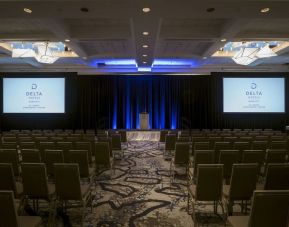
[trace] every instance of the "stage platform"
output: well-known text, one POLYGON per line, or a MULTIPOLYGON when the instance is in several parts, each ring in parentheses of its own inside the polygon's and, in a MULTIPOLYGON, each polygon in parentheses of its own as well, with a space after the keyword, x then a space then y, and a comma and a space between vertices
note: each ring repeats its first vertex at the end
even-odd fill
POLYGON ((127 133, 127 140, 130 141, 159 141, 160 135, 160 131, 156 130, 128 130, 127 133))

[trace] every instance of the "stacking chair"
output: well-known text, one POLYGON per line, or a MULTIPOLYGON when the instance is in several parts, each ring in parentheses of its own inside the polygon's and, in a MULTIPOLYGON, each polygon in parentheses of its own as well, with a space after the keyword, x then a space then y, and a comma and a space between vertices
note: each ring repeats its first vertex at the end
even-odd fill
POLYGON ((45 162, 45 152, 46 148, 48 150, 54 150, 56 147, 54 142, 39 142, 39 147, 41 159, 42 162, 45 162))
POLYGON ((19 160, 18 151, 15 149, 1 149, 0 152, 0 163, 11 163, 13 168, 13 171, 15 176, 19 176, 20 175, 19 164, 19 160))
POLYGON ((0 225, 4 227, 39 227, 41 224, 41 218, 37 216, 18 216, 15 206, 14 201, 14 196, 12 191, 0 191, 0 218, 1 222, 0 225))
POLYGON ((99 139, 98 137, 98 142, 107 142, 109 146, 110 156, 113 157, 114 155, 112 149, 112 138, 110 137, 100 137, 99 139))
POLYGON ((263 165, 264 157, 264 151, 262 150, 244 150, 243 152, 242 163, 257 163, 258 165, 258 172, 260 173, 261 170, 263 165))
POLYGON ((40 153, 38 149, 23 149, 21 150, 22 162, 25 163, 39 163, 41 162, 40 153))
POLYGON ((208 142, 195 142, 193 148, 193 156, 195 156, 195 151, 198 150, 210 150, 210 142, 206 141, 208 142))
POLYGON ((266 141, 253 141, 252 144, 252 149, 255 150, 263 150, 264 152, 265 154, 265 152, 268 148, 268 142, 266 141))
POLYGON ((1 144, 2 149, 17 149, 18 147, 17 142, 2 142, 2 146, 1 144))
POLYGON ((71 142, 66 142, 60 141, 56 143, 56 147, 58 150, 62 150, 63 152, 64 161, 67 162, 68 160, 68 156, 69 150, 72 150, 73 148, 73 143, 71 142))
POLYGON ((0 163, 0 190, 6 190, 13 191, 14 195, 14 197, 19 198, 21 197, 23 191, 23 187, 21 183, 20 182, 16 182, 15 179, 13 170, 12 165, 11 163, 0 163))
POLYGON ((83 226, 85 209, 89 201, 91 202, 91 212, 92 208, 91 193, 90 184, 80 184, 80 176, 79 171, 78 164, 72 163, 69 164, 59 163, 54 164, 55 174, 55 187, 57 203, 65 206, 65 210, 67 207, 67 202, 72 201, 80 201, 82 208, 82 217, 81 226, 83 226))
POLYGON ((114 154, 118 154, 120 157, 124 157, 124 152, 121 146, 121 135, 119 134, 115 134, 117 133, 111 135, 112 149, 112 150, 114 154))
POLYGON ((35 212, 38 212, 39 208, 39 200, 43 200, 48 202, 49 218, 48 223, 50 226, 52 217, 54 202, 54 198, 55 188, 54 184, 52 184, 47 182, 47 177, 46 168, 44 163, 22 163, 21 166, 22 171, 23 189, 23 195, 25 199, 26 204, 31 199, 33 203, 33 208, 35 212))
POLYGON ((112 174, 112 170, 114 170, 114 159, 110 152, 109 143, 107 142, 96 142, 95 145, 95 164, 97 174, 101 166, 109 167, 111 170, 111 176, 112 174))
POLYGON ((121 143, 125 145, 127 147, 128 147, 127 134, 125 130, 120 130, 119 133, 121 137, 121 143))
POLYGON ((172 179, 173 181, 174 179, 176 167, 185 167, 185 172, 187 176, 190 162, 190 144, 188 143, 181 143, 177 142, 176 145, 174 157, 171 161, 170 167, 170 171, 172 179))
POLYGON ((176 135, 174 134, 167 134, 165 137, 165 146, 164 155, 167 156, 171 156, 172 154, 175 150, 176 139, 176 135))
POLYGON ((28 142, 20 142, 19 146, 21 150, 24 149, 35 149, 36 147, 35 142, 30 142, 32 141, 28 142))
POLYGON ((93 168, 89 168, 88 157, 88 151, 86 150, 69 150, 68 157, 68 162, 71 163, 76 163, 79 165, 79 169, 80 177, 82 178, 86 178, 91 182, 93 176, 94 170, 93 172, 93 168))
POLYGON ((228 218, 228 221, 232 227, 276 227, 288 227, 289 221, 288 215, 289 211, 289 190, 269 190, 265 191, 259 190, 255 190, 253 197, 253 201, 251 211, 249 216, 232 216, 228 218))
POLYGON ((50 150, 46 149, 45 152, 45 162, 47 170, 47 174, 50 176, 54 176, 54 163, 62 163, 64 162, 63 151, 61 150, 50 150))
POLYGON ((86 150, 88 153, 87 152, 88 156, 88 160, 90 164, 92 164, 93 158, 92 156, 95 154, 92 154, 92 147, 90 142, 75 142, 75 149, 78 150, 86 150))
POLYGON ((288 163, 274 164, 270 163, 272 164, 268 164, 267 169, 265 181, 264 190, 289 190, 289 165, 288 163))
POLYGON ((223 164, 223 176, 225 180, 226 184, 228 184, 231 177, 232 169, 232 165, 238 162, 238 150, 220 150, 219 161, 218 163, 221 164, 223 164))
POLYGON ((197 170, 198 164, 213 164, 214 162, 214 150, 196 150, 195 153, 194 157, 193 168, 190 168, 189 171, 189 178, 195 180, 197 176, 197 170))
POLYGON ((215 149, 215 163, 218 163, 219 156, 220 152, 220 150, 227 150, 232 149, 231 143, 229 142, 215 142, 214 151, 215 149))
POLYGON ((223 215, 224 215, 224 211, 222 199, 223 176, 223 165, 219 164, 199 164, 198 167, 197 180, 196 185, 189 185, 188 192, 188 209, 190 201, 192 202, 192 217, 194 221, 194 226, 198 226, 198 223, 196 219, 195 208, 199 201, 208 202, 213 202, 214 206, 214 213, 217 214, 217 210, 218 204, 221 206, 223 215))
POLYGON ((271 163, 284 163, 286 162, 287 150, 285 149, 268 149, 267 151, 265 163, 265 168, 263 172, 264 173, 266 173, 267 170, 266 169, 268 164, 271 163))
POLYGON ((239 150, 238 161, 241 162, 242 160, 243 152, 244 150, 248 150, 251 149, 251 146, 249 142, 241 142, 237 141, 239 142, 235 142, 233 147, 235 150, 239 150))
POLYGON ((283 141, 285 140, 281 141, 271 141, 271 145, 270 148, 273 149, 282 149, 286 150, 287 148, 287 141, 283 141))
POLYGON ((224 185, 223 190, 223 194, 226 201, 227 213, 232 216, 233 210, 233 206, 235 201, 242 201, 242 212, 246 212, 247 208, 247 203, 251 198, 256 187, 258 176, 258 166, 255 162, 254 164, 233 164, 232 170, 232 174, 230 182, 230 185, 224 185), (245 200, 245 205, 244 203, 245 200))
POLYGON ((216 141, 217 142, 222 142, 222 137, 218 136, 211 136, 213 137, 209 137, 208 139, 210 143, 210 148, 208 149, 214 149, 216 141))

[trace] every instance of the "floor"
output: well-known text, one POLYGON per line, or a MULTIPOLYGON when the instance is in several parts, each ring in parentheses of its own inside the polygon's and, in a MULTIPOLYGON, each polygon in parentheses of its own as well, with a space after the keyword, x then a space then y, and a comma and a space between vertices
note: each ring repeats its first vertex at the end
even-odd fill
MULTIPOLYGON (((163 151, 158 148, 158 142, 135 142, 129 142, 128 148, 125 148, 125 157, 121 160, 116 161, 115 172, 110 180, 110 170, 103 170, 95 179, 96 187, 93 191, 93 210, 90 214, 90 209, 86 209, 85 216, 85 227, 144 227, 148 226, 153 227, 190 227, 195 226, 192 218, 187 212, 187 181, 183 169, 178 170, 175 181, 171 185, 169 167, 171 161, 165 161, 163 157, 163 151)), ((213 206, 200 205, 197 210, 205 211, 205 214, 198 215, 198 219, 202 226, 207 226, 214 227, 225 226, 221 217, 213 214, 213 206)), ((81 216, 79 208, 72 208, 66 213, 58 212, 56 220, 56 226, 71 226, 75 227, 80 226, 81 216)), ((47 214, 43 213, 44 221, 47 214)))

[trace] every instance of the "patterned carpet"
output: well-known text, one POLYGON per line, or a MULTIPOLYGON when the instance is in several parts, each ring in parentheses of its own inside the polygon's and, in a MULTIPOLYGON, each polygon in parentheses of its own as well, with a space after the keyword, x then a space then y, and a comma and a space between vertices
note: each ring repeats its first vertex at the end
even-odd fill
MULTIPOLYGON (((96 187, 93 191, 93 210, 90 214, 90 208, 87 208, 85 214, 85 227, 118 227, 122 226, 133 227, 190 227, 195 226, 192 218, 187 212, 187 183, 183 168, 177 171, 175 182, 171 184, 170 177, 170 161, 165 161, 163 157, 163 151, 159 149, 157 142, 130 142, 128 148, 124 148, 125 157, 121 160, 116 161, 115 166, 115 172, 110 180, 110 170, 103 170, 95 179, 96 187)), ((58 212, 56 220, 56 226, 80 226, 81 216, 79 208, 71 208, 65 213, 58 212)), ((203 226, 224 226, 222 219, 218 216, 212 214, 213 206, 200 205, 198 209, 204 210, 208 213, 197 216, 203 226)))

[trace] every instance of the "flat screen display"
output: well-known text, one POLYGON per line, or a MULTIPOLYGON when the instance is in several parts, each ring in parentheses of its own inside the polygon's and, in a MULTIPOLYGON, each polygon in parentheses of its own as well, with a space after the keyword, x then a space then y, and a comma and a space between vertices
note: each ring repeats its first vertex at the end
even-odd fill
POLYGON ((3 78, 3 113, 65 113, 65 78, 3 78))
POLYGON ((223 78, 223 112, 232 113, 285 113, 285 78, 223 78))

